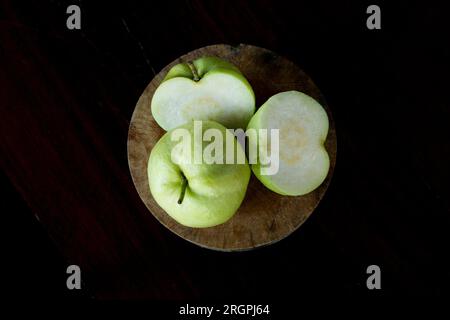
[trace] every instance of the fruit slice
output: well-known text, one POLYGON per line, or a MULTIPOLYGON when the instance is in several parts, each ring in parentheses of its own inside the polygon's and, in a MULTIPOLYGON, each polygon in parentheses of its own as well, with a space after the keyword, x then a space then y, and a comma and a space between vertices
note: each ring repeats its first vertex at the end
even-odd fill
MULTIPOLYGON (((273 175, 263 175, 261 169, 265 167, 259 163, 252 165, 252 170, 260 181, 271 190, 280 194, 296 196, 306 194, 317 188, 326 178, 329 168, 329 158, 324 146, 328 131, 329 124, 327 114, 321 105, 311 97, 298 91, 290 91, 277 94, 268 99, 258 110, 250 121, 247 129, 270 129, 279 129, 279 171, 273 175)), ((271 143, 269 132, 268 137, 268 147, 271 143)), ((249 140, 250 145, 258 142, 249 140)))
POLYGON ((151 104, 152 115, 158 124, 167 131, 193 120, 214 120, 229 128, 245 128, 253 114, 255 110, 255 100, 253 91, 249 83, 237 68, 229 62, 213 57, 203 57, 191 62, 175 65, 168 73, 161 84, 154 93, 151 104))

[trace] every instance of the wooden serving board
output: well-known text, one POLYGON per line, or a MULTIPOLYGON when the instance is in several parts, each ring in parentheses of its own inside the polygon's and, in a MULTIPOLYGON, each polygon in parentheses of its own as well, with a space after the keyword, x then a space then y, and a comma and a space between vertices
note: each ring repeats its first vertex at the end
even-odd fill
POLYGON ((146 88, 137 103, 130 124, 128 138, 128 161, 133 181, 140 196, 151 213, 166 227, 184 239, 203 247, 224 251, 234 251, 247 250, 277 242, 295 231, 312 213, 322 198, 329 184, 334 170, 336 158, 336 132, 331 112, 319 90, 312 81, 300 68, 290 61, 266 49, 248 45, 240 45, 236 47, 221 44, 204 47, 190 52, 169 64, 156 75, 146 88), (229 61, 236 65, 252 85, 256 98, 256 107, 260 106, 271 96, 277 93, 290 90, 297 90, 312 96, 326 108, 330 122, 328 137, 325 145, 330 157, 330 168, 327 178, 320 187, 307 195, 295 197, 277 195, 265 187, 252 175, 244 201, 238 211, 228 222, 215 227, 199 229, 182 226, 174 220, 156 203, 150 192, 147 174, 147 162, 152 148, 165 132, 160 128, 151 115, 150 103, 154 92, 161 82, 168 70, 175 64, 193 60, 203 56, 216 56, 229 61))

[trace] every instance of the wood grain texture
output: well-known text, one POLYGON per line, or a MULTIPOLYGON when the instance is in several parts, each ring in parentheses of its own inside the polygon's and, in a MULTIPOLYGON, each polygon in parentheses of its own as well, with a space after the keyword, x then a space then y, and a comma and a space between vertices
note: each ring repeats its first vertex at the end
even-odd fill
POLYGON ((236 251, 247 250, 277 242, 295 231, 312 213, 322 198, 330 182, 336 161, 336 134, 332 115, 321 93, 312 81, 300 68, 290 61, 266 49, 248 45, 231 46, 222 44, 204 47, 191 52, 170 63, 157 74, 146 88, 138 101, 131 120, 128 139, 128 160, 133 181, 140 196, 147 207, 162 224, 179 236, 202 247, 224 251, 236 251), (330 157, 330 169, 326 179, 319 188, 304 196, 292 197, 278 195, 265 187, 252 175, 244 201, 235 215, 227 222, 216 227, 199 229, 182 226, 169 216, 156 202, 150 193, 147 172, 147 161, 152 148, 165 132, 152 117, 150 107, 152 96, 169 69, 175 64, 193 60, 203 56, 216 56, 229 61, 236 65, 248 79, 254 89, 257 108, 271 96, 282 91, 295 90, 304 92, 313 97, 325 107, 330 121, 329 131, 325 145, 330 157))

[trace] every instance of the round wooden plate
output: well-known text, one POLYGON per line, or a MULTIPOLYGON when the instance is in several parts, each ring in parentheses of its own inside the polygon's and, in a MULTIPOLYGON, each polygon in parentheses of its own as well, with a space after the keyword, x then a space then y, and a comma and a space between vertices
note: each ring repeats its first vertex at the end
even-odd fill
POLYGON ((321 93, 312 81, 300 68, 290 61, 266 49, 248 45, 240 45, 236 47, 221 44, 204 47, 193 51, 172 62, 156 75, 146 88, 137 103, 130 124, 128 138, 128 161, 133 181, 140 196, 151 213, 167 228, 184 239, 203 247, 224 251, 236 251, 247 250, 277 242, 292 233, 304 222, 317 206, 329 185, 335 165, 336 157, 336 134, 332 115, 321 93), (277 93, 290 90, 297 90, 312 96, 324 106, 328 114, 330 122, 329 131, 325 146, 329 154, 331 166, 327 178, 320 187, 307 195, 295 197, 277 195, 265 187, 252 175, 244 201, 238 211, 228 222, 215 227, 199 229, 182 226, 170 217, 155 201, 150 192, 147 174, 147 162, 152 148, 164 133, 152 117, 150 105, 153 94, 167 72, 174 64, 193 60, 202 56, 216 56, 229 61, 236 65, 246 77, 254 89, 257 107, 261 106, 269 97, 277 93))

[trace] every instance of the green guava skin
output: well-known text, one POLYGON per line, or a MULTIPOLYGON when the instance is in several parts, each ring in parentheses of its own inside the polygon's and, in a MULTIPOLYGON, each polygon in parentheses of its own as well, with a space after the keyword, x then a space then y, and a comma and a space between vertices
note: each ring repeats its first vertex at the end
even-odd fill
MULTIPOLYGON (((223 164, 194 164, 192 148, 190 163, 186 164, 177 164, 172 161, 172 150, 180 141, 171 141, 171 134, 176 128, 166 133, 156 144, 152 150, 149 158, 147 170, 150 190, 155 200, 162 209, 179 223, 185 226, 196 228, 203 228, 212 227, 226 222, 235 214, 244 199, 251 173, 247 160, 242 164, 226 164, 224 159, 223 164), (179 203, 180 195, 185 176, 187 183, 183 200, 179 203)), ((232 134, 222 125, 213 121, 202 121, 202 133, 209 128, 216 128, 223 134, 224 148, 226 136, 231 137, 238 155, 245 157, 245 152, 232 134)), ((191 122, 179 127, 188 130, 191 136, 194 137, 194 126, 191 122)), ((203 141, 202 145, 203 151, 210 142, 203 141)), ((186 160, 186 153, 181 153, 180 157, 186 160)), ((193 137, 190 142, 193 149, 193 137)))

